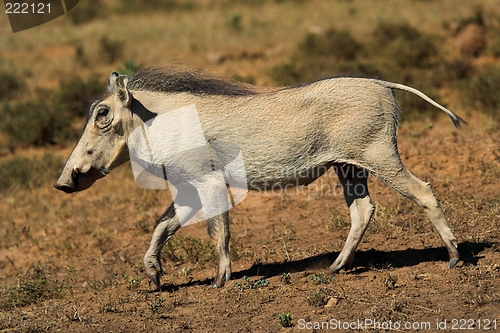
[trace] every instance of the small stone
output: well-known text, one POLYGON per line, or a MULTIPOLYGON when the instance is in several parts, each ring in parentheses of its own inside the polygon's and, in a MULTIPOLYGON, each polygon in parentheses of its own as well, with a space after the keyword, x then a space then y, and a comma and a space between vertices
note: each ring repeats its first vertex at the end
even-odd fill
POLYGON ((328 301, 326 305, 325 304, 325 308, 330 308, 338 304, 338 299, 334 297, 331 297, 328 301))

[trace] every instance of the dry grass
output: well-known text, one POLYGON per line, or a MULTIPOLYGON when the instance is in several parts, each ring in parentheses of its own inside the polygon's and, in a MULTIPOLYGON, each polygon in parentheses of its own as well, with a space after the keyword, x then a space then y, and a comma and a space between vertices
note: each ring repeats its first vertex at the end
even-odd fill
MULTIPOLYGON (((374 27, 381 21, 407 22, 413 26, 417 26, 424 32, 443 36, 449 34, 442 26, 447 23, 457 22, 472 15, 476 7, 481 6, 486 14, 486 21, 497 25, 498 10, 494 0, 483 1, 475 0, 457 6, 457 0, 448 0, 439 2, 413 1, 411 6, 395 0, 385 3, 384 10, 379 10, 379 4, 368 0, 354 2, 318 1, 305 3, 300 1, 260 1, 255 5, 240 2, 218 1, 216 6, 204 0, 192 10, 122 14, 113 11, 119 7, 119 1, 110 1, 99 18, 75 28, 70 20, 62 18, 35 29, 19 34, 8 34, 9 28, 6 21, 0 25, 0 30, 6 33, 0 42, 2 58, 14 60, 15 72, 30 73, 27 81, 30 88, 41 85, 50 87, 62 77, 71 77, 76 72, 80 75, 97 74, 106 76, 121 63, 131 59, 147 64, 179 62, 195 67, 206 67, 223 76, 253 74, 259 84, 271 84, 266 74, 269 66, 283 62, 295 47, 298 38, 314 27, 325 29, 332 27, 342 30, 347 30, 362 43, 366 43, 374 27), (123 55, 116 63, 108 64, 99 55, 99 40, 104 36, 113 41, 120 41, 123 45, 123 55), (83 67, 75 62, 77 47, 82 48, 89 58, 90 67, 83 67), (234 60, 221 64, 210 62, 210 54, 222 54, 234 60), (227 22, 235 15, 241 16, 241 29, 236 31, 227 22), (241 52, 264 52, 264 57, 257 60, 243 56, 241 52), (248 66, 252 62, 251 70, 248 66)), ((453 48, 452 43, 442 43, 443 48, 453 48)))

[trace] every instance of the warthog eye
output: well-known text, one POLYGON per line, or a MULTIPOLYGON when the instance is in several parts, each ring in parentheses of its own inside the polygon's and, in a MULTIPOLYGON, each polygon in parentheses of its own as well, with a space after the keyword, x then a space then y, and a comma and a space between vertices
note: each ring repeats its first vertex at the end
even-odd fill
POLYGON ((108 107, 101 107, 97 110, 96 114, 96 118, 95 120, 97 126, 102 129, 107 128, 110 124, 113 118, 109 116, 109 111, 110 111, 108 107))
POLYGON ((109 111, 109 109, 107 108, 100 108, 97 113, 97 117, 106 117, 108 115, 109 111))

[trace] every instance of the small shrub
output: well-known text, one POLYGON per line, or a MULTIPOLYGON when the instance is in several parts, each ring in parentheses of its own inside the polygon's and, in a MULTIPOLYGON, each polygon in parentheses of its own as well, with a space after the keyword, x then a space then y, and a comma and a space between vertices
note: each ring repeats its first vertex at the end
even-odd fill
POLYGON ((68 12, 67 17, 71 20, 73 24, 78 25, 88 23, 94 20, 102 15, 105 10, 105 6, 101 0, 80 0, 77 6, 68 12))
POLYGON ((433 65, 438 54, 438 50, 435 44, 433 36, 425 35, 418 30, 407 23, 384 22, 380 22, 372 33, 373 41, 370 52, 374 56, 378 56, 387 59, 386 65, 391 66, 395 65, 404 70, 414 67, 419 68, 427 68, 433 65))
POLYGON ((56 93, 54 104, 59 104, 62 109, 69 114, 70 117, 79 116, 83 116, 87 114, 90 102, 99 95, 102 94, 106 87, 106 84, 96 77, 90 77, 89 79, 85 80, 77 76, 60 81, 59 92, 56 93))
POLYGON ((300 67, 295 63, 288 62, 290 63, 279 64, 271 69, 269 74, 276 83, 280 85, 289 86, 303 82, 305 82, 304 76, 304 72, 301 67, 300 67))
POLYGON ((241 24, 242 18, 240 14, 232 14, 229 19, 227 23, 228 26, 232 29, 236 31, 240 31, 242 29, 242 25, 241 24))
POLYGON ((32 304, 37 304, 48 299, 59 297, 63 288, 57 281, 49 280, 44 271, 39 265, 33 265, 22 279, 20 279, 19 286, 15 287, 10 287, 0 292, 0 307, 4 309, 11 309, 19 307, 23 307, 32 304))
POLYGON ((469 16, 465 17, 461 19, 457 22, 457 27, 456 32, 458 32, 467 26, 471 24, 473 24, 481 27, 485 27, 484 9, 479 5, 474 8, 473 13, 469 16))
POLYGON ((466 89, 463 95, 465 100, 468 104, 477 106, 483 112, 492 116, 497 117, 500 115, 500 94, 498 94, 498 89, 500 86, 500 66, 491 67, 472 77, 466 85, 466 89))
POLYGON ((308 33, 298 45, 291 57, 289 62, 275 66, 270 70, 270 75, 277 84, 284 85, 292 85, 314 80, 319 78, 326 77, 341 73, 358 74, 367 74, 372 75, 378 72, 370 62, 358 59, 363 49, 362 45, 358 42, 346 31, 339 31, 331 29, 321 34, 308 33))
POLYGON ((24 82, 15 74, 7 70, 0 69, 0 100, 3 99, 10 98, 16 95, 24 86, 24 82))
POLYGON ((334 29, 330 29, 323 34, 319 34, 311 33, 307 34, 303 42, 299 46, 299 51, 309 56, 326 57, 333 57, 340 60, 354 60, 363 47, 353 38, 349 32, 345 31, 338 31, 334 29))
POLYGON ((88 67, 90 63, 88 56, 83 45, 79 44, 75 45, 75 61, 80 65, 84 67, 88 67))
POLYGON ((129 60, 123 63, 123 67, 118 70, 119 73, 123 75, 131 76, 143 67, 143 65, 141 64, 136 64, 134 60, 129 60))
POLYGON ((293 319, 290 313, 287 313, 283 312, 278 314, 278 320, 281 326, 285 328, 294 326, 292 324, 292 319, 293 319))
POLYGON ((105 36, 100 39, 99 43, 100 47, 99 57, 103 60, 104 63, 108 64, 112 64, 123 56, 124 45, 122 41, 113 40, 105 36))
POLYGON ((396 288, 396 283, 399 277, 395 276, 388 275, 388 276, 383 278, 382 281, 384 285, 388 290, 391 289, 391 290, 396 288))
POLYGON ((0 193, 5 194, 14 189, 30 189, 46 185, 54 181, 64 164, 62 160, 48 153, 47 153, 41 158, 15 157, 0 163, 0 193))
POLYGON ((136 277, 129 280, 128 279, 128 283, 127 287, 130 291, 131 290, 138 288, 141 283, 143 279, 142 277, 136 277))
POLYGON ((285 284, 291 284, 291 277, 290 273, 283 273, 281 276, 281 281, 285 284))
POLYGON ((320 273, 314 274, 309 276, 309 280, 313 281, 316 284, 328 284, 330 283, 334 280, 334 276, 333 275, 328 277, 323 274, 325 273, 321 272, 320 273))
POLYGON ((163 304, 166 300, 166 299, 160 296, 161 297, 157 297, 154 301, 148 303, 148 305, 151 311, 155 313, 160 313, 160 311, 163 306, 163 304))
POLYGON ((486 50, 485 53, 494 57, 500 57, 500 38, 497 38, 488 45, 486 50))
POLYGON ((0 111, 0 116, 3 120, 0 124, 0 130, 8 134, 11 146, 28 145, 42 146, 49 144, 61 144, 78 137, 78 133, 72 126, 72 118, 58 106, 54 106, 40 101, 29 101, 13 105, 5 103, 0 111))
POLYGON ((244 291, 246 289, 257 289, 263 287, 267 287, 269 284, 269 280, 265 279, 259 279, 255 281, 251 281, 247 276, 243 276, 242 281, 243 279, 243 283, 240 283, 236 282, 235 285, 240 291, 244 291))
POLYGON ((399 39, 408 40, 416 40, 421 38, 422 34, 416 29, 407 23, 401 23, 389 22, 385 21, 383 22, 379 22, 378 24, 372 33, 373 38, 377 46, 381 48, 387 46, 394 41, 399 39))
POLYGON ((437 49, 431 37, 423 36, 413 40, 409 40, 400 38, 389 44, 384 52, 387 57, 395 61, 397 65, 403 68, 413 67, 422 68, 430 67, 433 63, 434 58, 438 55, 437 49))
POLYGON ((320 289, 314 292, 309 293, 306 297, 306 298, 308 302, 311 306, 319 307, 323 307, 327 304, 329 299, 335 295, 335 294, 332 290, 324 288, 320 288, 320 289))
POLYGON ((455 82, 467 79, 471 77, 475 74, 475 69, 470 58, 461 58, 453 60, 441 62, 435 79, 433 80, 436 86, 442 86, 450 82, 455 82))
POLYGON ((100 313, 119 313, 123 312, 123 306, 120 305, 119 302, 111 298, 111 296, 108 296, 108 299, 104 301, 105 300, 100 300, 100 305, 98 308, 100 313))

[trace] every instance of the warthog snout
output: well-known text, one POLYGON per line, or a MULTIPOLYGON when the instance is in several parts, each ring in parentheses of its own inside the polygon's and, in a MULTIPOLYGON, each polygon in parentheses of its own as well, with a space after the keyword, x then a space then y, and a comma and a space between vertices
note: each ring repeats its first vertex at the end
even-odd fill
POLYGON ((75 166, 72 170, 66 170, 70 168, 65 168, 57 181, 54 185, 55 188, 69 194, 78 191, 76 190, 77 178, 80 173, 81 173, 79 168, 75 166), (72 171, 70 172, 67 171, 72 171))
POLYGON ((76 190, 72 187, 66 184, 62 184, 56 183, 54 185, 55 188, 64 192, 68 194, 74 193, 76 190))
POLYGON ((94 168, 90 168, 85 171, 76 166, 70 167, 71 166, 66 166, 54 186, 57 189, 69 194, 87 189, 98 179, 106 176, 109 171, 105 169, 99 170, 94 168))

